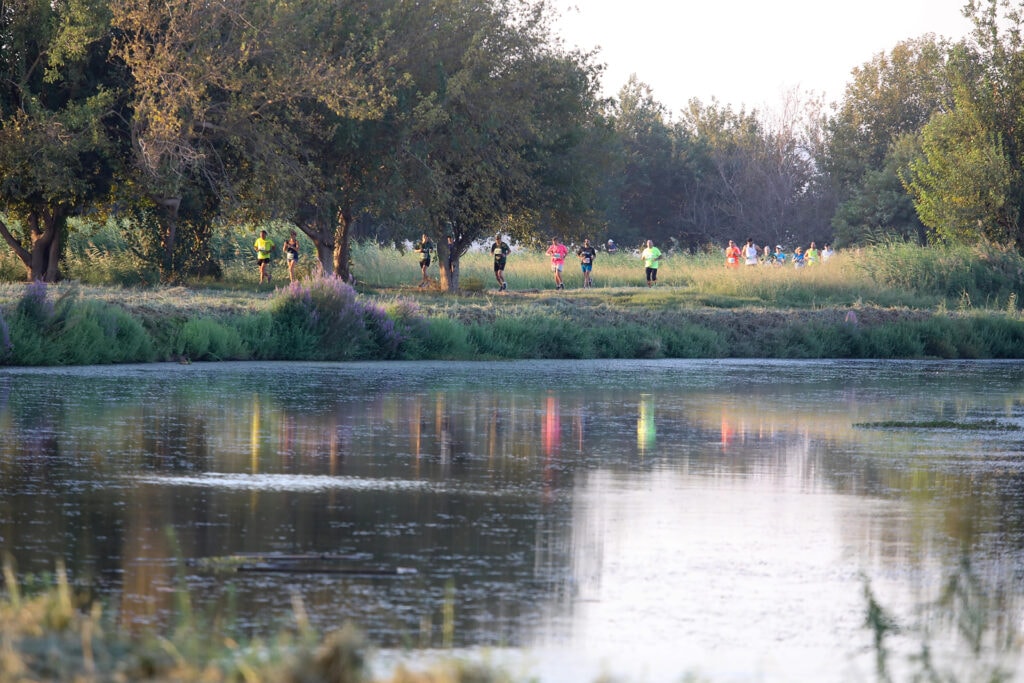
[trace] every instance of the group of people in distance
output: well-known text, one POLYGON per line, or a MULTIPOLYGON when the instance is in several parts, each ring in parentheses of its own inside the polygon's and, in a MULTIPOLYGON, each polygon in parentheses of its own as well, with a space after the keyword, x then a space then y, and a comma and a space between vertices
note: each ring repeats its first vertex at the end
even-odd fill
POLYGON ((800 246, 795 247, 792 254, 786 254, 781 245, 776 245, 773 251, 770 246, 766 245, 762 248, 756 245, 750 237, 741 248, 731 239, 725 250, 725 267, 730 268, 738 268, 742 265, 750 266, 767 265, 782 267, 789 261, 796 268, 827 262, 835 253, 830 244, 826 243, 822 249, 818 249, 815 242, 811 241, 806 251, 800 246))
MULTIPOLYGON (((780 267, 792 262, 795 269, 826 262, 836 253, 827 242, 820 251, 812 240, 807 249, 797 246, 789 255, 777 244, 773 250, 767 245, 761 248, 750 237, 741 247, 730 239, 725 250, 725 267, 730 268, 764 265, 780 267)), ((269 265, 277 246, 267 235, 267 230, 261 230, 254 244, 261 283, 270 281, 269 265)), ((570 250, 558 237, 552 239, 545 254, 550 257, 556 290, 564 290, 563 269, 570 250)), ((495 278, 501 292, 507 289, 504 272, 511 247, 498 233, 489 249, 493 258, 495 278)), ((653 288, 657 281, 657 272, 664 254, 648 239, 639 257, 644 261, 646 285, 653 288)), ((420 255, 421 280, 419 287, 427 287, 431 282, 428 272, 436 246, 424 232, 420 241, 413 245, 413 251, 420 255)), ((588 239, 584 239, 583 244, 575 251, 580 263, 584 288, 593 287, 592 272, 597 252, 588 239)), ((296 281, 295 267, 299 259, 299 245, 294 229, 283 244, 290 282, 296 281)), ((449 269, 451 269, 454 252, 453 238, 448 236, 449 269)), ((612 254, 617 248, 613 241, 609 239, 607 249, 612 254)))
MULTIPOLYGON (((550 258, 555 284, 557 290, 564 289, 564 282, 562 277, 565 261, 569 253, 569 248, 557 237, 551 239, 551 244, 545 252, 550 258)), ((504 272, 510 248, 499 233, 489 248, 494 260, 494 272, 500 291, 504 291, 508 288, 504 276, 504 272)), ((577 251, 583 276, 583 284, 584 288, 592 286, 591 274, 597 251, 590 244, 589 239, 585 239, 583 244, 577 251)))
MULTIPOLYGON (((562 276, 565 260, 569 253, 569 249, 562 242, 559 238, 552 238, 551 243, 546 252, 551 259, 551 266, 557 291, 565 288, 562 276)), ((588 239, 584 239, 583 245, 577 250, 576 254, 579 259, 583 278, 583 287, 588 288, 593 286, 591 275, 597 252, 588 239)), ((496 247, 501 240, 500 235, 496 237, 496 247)), ((505 289, 503 279, 501 289, 505 289)), ((497 261, 495 267, 497 273, 497 261)))
MULTIPOLYGON (((488 247, 493 259, 494 274, 500 291, 508 290, 504 272, 511 249, 500 233, 495 235, 494 242, 488 247)), ((560 238, 554 237, 545 253, 550 257, 556 290, 561 290, 565 287, 562 275, 567 257, 570 251, 560 238)), ((579 259, 584 288, 593 287, 592 273, 597 251, 587 237, 576 251, 576 255, 579 259)), ((653 286, 657 279, 657 271, 663 254, 649 239, 640 257, 645 261, 646 282, 649 287, 653 286)), ((420 265, 422 273, 421 288, 428 285, 430 281, 427 275, 427 268, 430 264, 430 252, 434 247, 425 233, 421 241, 413 246, 413 251, 421 254, 420 265)), ((608 253, 613 253, 618 249, 613 241, 608 240, 608 253)))

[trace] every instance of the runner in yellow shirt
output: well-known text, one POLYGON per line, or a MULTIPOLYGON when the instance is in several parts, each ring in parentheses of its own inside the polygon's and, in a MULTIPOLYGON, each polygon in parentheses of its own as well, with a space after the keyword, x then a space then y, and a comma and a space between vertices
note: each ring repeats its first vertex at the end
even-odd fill
POLYGON ((273 254, 275 247, 274 242, 267 238, 267 234, 266 230, 261 230, 259 238, 255 241, 254 246, 257 256, 257 260, 260 277, 260 285, 266 280, 269 284, 270 280, 270 274, 268 270, 268 264, 273 254))
POLYGON ((646 244, 646 248, 642 251, 641 256, 645 263, 645 274, 648 287, 652 287, 656 282, 658 269, 662 252, 655 246, 651 240, 647 240, 646 244))

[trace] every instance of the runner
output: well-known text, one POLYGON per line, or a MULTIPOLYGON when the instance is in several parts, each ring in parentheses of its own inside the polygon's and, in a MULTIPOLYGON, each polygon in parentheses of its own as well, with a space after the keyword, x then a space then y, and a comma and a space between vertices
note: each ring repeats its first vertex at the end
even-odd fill
POLYGON ((758 251, 757 247, 753 242, 752 238, 748 238, 743 249, 743 253, 745 260, 745 264, 748 266, 754 266, 758 265, 758 251))
POLYGON ((271 277, 268 266, 274 250, 275 246, 274 242, 267 238, 267 230, 261 230, 257 239, 253 245, 257 255, 257 261, 261 284, 266 280, 269 284, 271 277))
POLYGON ((738 268, 740 264, 740 260, 741 254, 739 249, 733 240, 729 240, 728 245, 725 251, 725 266, 731 268, 738 268))
POLYGON ((414 252, 419 253, 420 257, 419 265, 420 265, 422 277, 419 287, 422 288, 430 285, 430 279, 427 272, 431 262, 431 254, 435 246, 425 232, 420 242, 414 245, 414 252))
POLYGON ((597 252, 590 244, 589 239, 584 239, 583 246, 576 252, 580 259, 583 278, 583 287, 586 288, 592 287, 592 281, 591 274, 594 260, 597 252))
POLYGON ((557 290, 565 289, 561 275, 564 265, 565 258, 568 253, 568 248, 563 244, 559 238, 552 238, 551 244, 545 253, 551 257, 551 265, 557 290))
POLYGON ((652 240, 647 240, 646 247, 641 253, 641 257, 645 262, 645 271, 647 286, 651 287, 656 283, 658 270, 662 253, 658 248, 654 246, 652 240))
POLYGON ((510 252, 510 248, 508 244, 502 241, 502 236, 498 233, 495 237, 495 241, 491 246, 490 250, 494 259, 494 267, 495 277, 499 285, 499 291, 503 291, 507 289, 504 275, 504 271, 506 264, 507 256, 510 252))
POLYGON ((289 276, 290 282, 295 282, 296 278, 294 270, 299 257, 299 245, 295 231, 291 230, 288 238, 284 243, 283 248, 286 255, 287 268, 289 276))
POLYGON ((816 265, 819 261, 820 253, 816 246, 815 242, 811 240, 809 247, 805 253, 805 257, 808 266, 816 265))

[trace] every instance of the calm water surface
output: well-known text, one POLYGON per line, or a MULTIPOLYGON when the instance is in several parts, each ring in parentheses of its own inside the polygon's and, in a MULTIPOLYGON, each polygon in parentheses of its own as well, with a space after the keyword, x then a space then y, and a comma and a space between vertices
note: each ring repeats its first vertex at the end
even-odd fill
MULTIPOLYGON (((182 580, 203 612, 215 614, 233 600, 241 629, 255 634, 291 623, 296 596, 321 630, 353 621, 381 648, 380 661, 417 660, 444 653, 495 660, 545 681, 591 681, 604 672, 631 681, 676 681, 689 671, 712 681, 877 681, 871 631, 865 629, 865 582, 901 622, 930 624, 936 657, 969 680, 978 666, 941 626, 942 611, 927 608, 949 576, 966 571, 997 603, 985 613, 993 635, 1017 647, 1024 582, 1024 363, 911 362, 563 361, 498 363, 267 364, 166 365, 51 370, 0 369, 0 550, 12 553, 21 574, 49 572, 62 557, 75 578, 109 600, 127 627, 165 624, 182 580), (287 566, 295 571, 224 571, 224 557, 257 557, 321 554, 330 559, 287 566)), ((920 642, 908 636, 892 640, 896 668, 920 642)), ((994 658, 994 641, 983 641, 982 658, 994 658)))

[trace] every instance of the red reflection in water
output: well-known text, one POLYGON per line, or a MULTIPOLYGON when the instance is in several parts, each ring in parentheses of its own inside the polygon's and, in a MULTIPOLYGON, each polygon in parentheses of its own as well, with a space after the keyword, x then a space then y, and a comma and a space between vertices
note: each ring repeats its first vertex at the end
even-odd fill
POLYGON ((723 450, 728 448, 735 435, 735 429, 729 424, 727 416, 723 413, 721 423, 721 443, 723 450))
POLYGON ((544 452, 549 459, 560 446, 560 419, 558 399, 554 396, 548 396, 546 403, 544 425, 542 437, 544 452))

